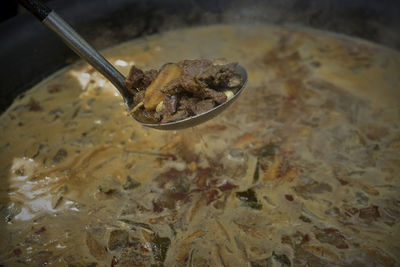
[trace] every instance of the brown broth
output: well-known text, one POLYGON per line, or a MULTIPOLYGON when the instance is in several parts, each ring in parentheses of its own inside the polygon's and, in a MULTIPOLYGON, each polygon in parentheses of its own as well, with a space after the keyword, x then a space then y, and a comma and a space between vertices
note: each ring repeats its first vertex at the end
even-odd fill
POLYGON ((143 128, 127 115, 122 99, 112 85, 85 63, 81 62, 59 71, 19 97, 0 118, 1 231, 0 240, 0 263, 6 266, 67 266, 95 266, 111 266, 143 266, 163 261, 165 266, 234 266, 282 264, 321 266, 342 265, 351 266, 377 264, 392 266, 400 265, 400 103, 400 55, 396 52, 359 40, 301 29, 285 29, 266 26, 220 25, 177 30, 124 43, 104 51, 104 55, 126 75, 132 63, 144 68, 159 68, 163 63, 198 58, 225 58, 229 61, 238 61, 249 73, 247 89, 229 109, 216 118, 193 129, 166 132, 143 128))

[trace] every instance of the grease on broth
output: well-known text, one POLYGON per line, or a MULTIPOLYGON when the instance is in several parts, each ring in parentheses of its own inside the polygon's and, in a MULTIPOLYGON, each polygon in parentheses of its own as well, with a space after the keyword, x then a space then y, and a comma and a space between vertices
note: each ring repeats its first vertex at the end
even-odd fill
POLYGON ((400 208, 399 190, 400 148, 400 95, 398 74, 400 69, 400 57, 398 53, 357 40, 316 32, 260 26, 221 25, 178 30, 128 42, 104 51, 104 55, 126 75, 132 63, 144 68, 157 68, 166 62, 175 62, 188 58, 212 58, 223 57, 231 61, 240 61, 249 73, 249 83, 240 98, 226 111, 216 118, 195 128, 171 132, 158 131, 141 127, 127 115, 122 99, 112 85, 85 63, 78 63, 56 73, 19 97, 0 118, 1 229, 0 244, 1 263, 7 266, 43 265, 98 266, 146 266, 156 262, 168 266, 269 266, 268 264, 321 266, 374 263, 389 266, 399 265, 400 235, 399 230, 400 208))

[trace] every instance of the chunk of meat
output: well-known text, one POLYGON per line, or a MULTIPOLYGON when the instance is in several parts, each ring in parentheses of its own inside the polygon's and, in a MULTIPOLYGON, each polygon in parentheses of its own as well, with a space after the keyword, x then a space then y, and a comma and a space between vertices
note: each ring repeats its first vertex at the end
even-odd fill
POLYGON ((169 95, 167 95, 164 99, 164 104, 166 111, 170 114, 174 114, 176 112, 177 108, 178 99, 176 95, 167 96, 169 95))
POLYGON ((225 93, 216 91, 212 89, 206 88, 203 92, 203 97, 205 98, 209 98, 213 99, 216 103, 220 104, 224 103, 227 99, 227 95, 226 97, 225 93))
POLYGON ((151 82, 156 79, 157 76, 159 72, 157 70, 153 69, 149 70, 144 72, 145 76, 145 82, 147 82, 149 86, 151 82))
POLYGON ((215 105, 214 101, 211 99, 206 99, 208 100, 203 100, 198 102, 195 106, 195 114, 201 114, 208 111, 208 110, 212 109, 215 105))
POLYGON ((194 115, 195 113, 197 101, 197 99, 185 96, 186 97, 182 97, 179 101, 179 110, 186 110, 190 115, 194 115))
POLYGON ((144 101, 145 91, 143 90, 141 91, 140 91, 136 93, 135 94, 133 100, 136 105, 144 101))
POLYGON ((147 88, 156 77, 158 72, 156 70, 152 70, 144 72, 140 69, 135 66, 132 66, 128 75, 128 76, 125 81, 125 85, 128 89, 132 89, 143 90, 147 88))
POLYGON ((151 83, 146 89, 144 95, 137 93, 134 98, 134 107, 143 102, 145 106, 137 106, 144 113, 143 117, 149 118, 155 121, 164 123, 183 119, 187 117, 204 113, 218 105, 227 101, 227 95, 223 90, 229 89, 228 93, 234 96, 235 90, 241 83, 240 75, 236 71, 236 63, 232 63, 224 65, 215 64, 209 60, 184 60, 175 64, 171 63, 164 66, 159 72, 152 70, 145 72, 133 66, 126 81, 126 86, 130 89, 135 88, 139 90, 143 90, 143 85, 151 83))
POLYGON ((235 71, 236 65, 238 64, 234 63, 229 63, 231 64, 223 65, 213 65, 211 66, 200 74, 199 74, 198 78, 200 81, 204 81, 207 85, 213 88, 224 87, 231 87, 229 85, 233 77, 240 77, 235 71))
POLYGON ((198 76, 211 68, 213 65, 212 61, 208 60, 184 60, 178 63, 184 71, 184 74, 189 76, 194 77, 198 76))
POLYGON ((161 123, 165 123, 169 122, 178 121, 186 118, 190 116, 187 111, 188 110, 180 110, 175 113, 175 114, 168 116, 164 116, 164 117, 161 122, 161 123))

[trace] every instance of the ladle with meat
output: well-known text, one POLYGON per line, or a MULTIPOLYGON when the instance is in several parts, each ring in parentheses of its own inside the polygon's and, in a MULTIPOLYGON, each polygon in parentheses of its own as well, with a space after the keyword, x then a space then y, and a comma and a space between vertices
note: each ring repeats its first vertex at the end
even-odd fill
POLYGON ((176 130, 195 126, 216 116, 228 107, 238 96, 243 90, 247 80, 247 72, 243 67, 235 63, 223 64, 219 62, 207 60, 186 60, 176 63, 167 63, 159 70, 142 71, 133 65, 127 79, 116 69, 99 53, 92 47, 59 16, 47 6, 38 0, 19 0, 20 4, 39 19, 42 23, 55 33, 65 44, 107 78, 117 88, 124 100, 133 118, 144 126, 164 130, 176 130))

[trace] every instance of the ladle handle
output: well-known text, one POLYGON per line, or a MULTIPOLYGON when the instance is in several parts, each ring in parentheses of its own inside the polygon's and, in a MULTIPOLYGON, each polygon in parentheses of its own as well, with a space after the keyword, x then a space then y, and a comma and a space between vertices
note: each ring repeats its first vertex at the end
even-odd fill
POLYGON ((126 101, 130 101, 129 93, 124 84, 125 77, 111 64, 76 32, 73 28, 51 9, 39 0, 18 0, 18 2, 34 15, 46 26, 51 30, 70 48, 78 55, 85 60, 114 84, 126 101))

